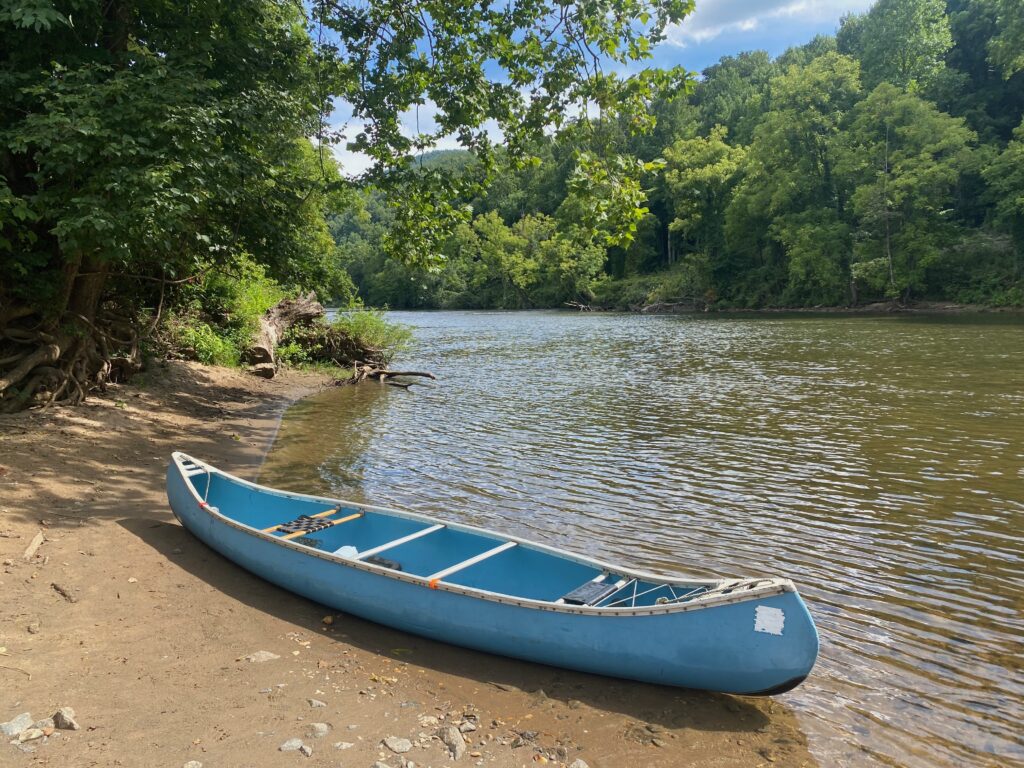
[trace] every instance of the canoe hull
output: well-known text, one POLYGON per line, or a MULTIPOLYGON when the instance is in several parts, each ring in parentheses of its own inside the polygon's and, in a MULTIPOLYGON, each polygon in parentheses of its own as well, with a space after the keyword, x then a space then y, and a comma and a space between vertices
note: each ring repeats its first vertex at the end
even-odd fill
POLYGON ((439 641, 502 655, 586 672, 667 685, 751 695, 782 693, 800 683, 812 669, 819 648, 816 630, 806 607, 796 591, 681 612, 599 615, 544 610, 430 588, 284 546, 248 528, 230 524, 200 506, 189 483, 173 462, 167 473, 168 498, 174 514, 185 527, 208 546, 269 582, 342 612, 439 641), (785 616, 782 626, 757 626, 766 608, 772 616, 785 616))

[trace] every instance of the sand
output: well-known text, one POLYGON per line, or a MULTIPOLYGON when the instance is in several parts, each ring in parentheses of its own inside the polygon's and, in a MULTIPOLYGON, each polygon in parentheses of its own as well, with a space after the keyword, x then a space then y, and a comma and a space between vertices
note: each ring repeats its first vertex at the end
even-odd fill
POLYGON ((695 766, 798 766, 815 764, 792 711, 780 699, 752 699, 670 689, 567 672, 446 646, 340 614, 265 583, 211 551, 182 529, 167 508, 163 476, 171 450, 184 450, 244 477, 254 477, 286 404, 325 385, 322 375, 289 373, 268 382, 233 370, 170 361, 157 364, 130 385, 115 386, 81 406, 0 417, 0 723, 28 711, 36 721, 70 705, 80 726, 17 746, 0 741, 0 766, 183 766, 194 760, 209 768, 248 766, 418 766, 496 766, 570 765, 580 759, 592 768, 695 766), (445 725, 461 726, 471 741, 457 763, 434 733, 445 725), (289 739, 299 739, 312 753, 278 751, 289 739), (23 556, 41 531, 44 539, 27 561, 23 556), (277 657, 263 662, 245 659, 263 650, 277 657))

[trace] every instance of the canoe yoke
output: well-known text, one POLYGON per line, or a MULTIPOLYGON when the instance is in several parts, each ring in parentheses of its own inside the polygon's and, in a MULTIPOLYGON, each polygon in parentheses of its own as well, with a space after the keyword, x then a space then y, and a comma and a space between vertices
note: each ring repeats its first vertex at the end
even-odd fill
POLYGON ((322 518, 318 519, 311 516, 303 515, 292 521, 279 525, 277 531, 288 534, 300 532, 304 534, 314 533, 332 526, 331 522, 322 518))

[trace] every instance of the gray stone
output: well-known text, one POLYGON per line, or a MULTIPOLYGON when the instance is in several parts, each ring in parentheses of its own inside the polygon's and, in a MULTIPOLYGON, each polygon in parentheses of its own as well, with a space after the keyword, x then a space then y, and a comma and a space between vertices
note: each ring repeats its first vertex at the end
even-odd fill
POLYGON ((56 728, 55 722, 54 718, 46 718, 35 722, 31 727, 45 731, 49 729, 51 730, 56 728))
POLYGON ((412 742, 408 739, 393 736, 389 736, 383 740, 384 745, 393 752, 400 754, 408 752, 412 749, 412 742))
POLYGON ((313 738, 322 738, 328 735, 330 729, 330 725, 326 723, 311 723, 309 727, 308 735, 313 738))
POLYGON ((311 698, 306 700, 311 708, 324 708, 328 706, 325 702, 315 699, 311 698))
POLYGON ((204 768, 201 762, 192 760, 194 761, 189 761, 183 765, 183 768, 204 768))
POLYGON ((53 716, 52 718, 56 727, 63 730, 80 730, 80 727, 75 718, 75 711, 70 707, 61 707, 53 716))
POLYGON ((473 732, 477 730, 477 726, 469 720, 463 722, 458 726, 461 733, 468 733, 473 732))
POLYGON ((268 651, 262 650, 246 655, 243 659, 251 663, 262 663, 280 658, 280 656, 268 651))
POLYGON ((570 768, 589 768, 588 764, 582 759, 577 759, 567 767, 570 768))
POLYGON ((353 743, 341 741, 342 742, 337 742, 333 744, 333 747, 338 750, 345 750, 350 748, 354 746, 353 743))
POLYGON ((27 712, 19 715, 6 723, 0 723, 0 732, 7 737, 16 737, 25 730, 32 727, 33 721, 31 714, 27 712))
POLYGON ((306 757, 310 757, 313 751, 311 746, 306 745, 300 746, 298 751, 306 757))
POLYGON ((373 768, 391 768, 389 765, 381 761, 377 761, 373 764, 373 768))
POLYGON ((279 747, 279 751, 286 752, 299 750, 303 745, 304 747, 302 740, 297 738, 293 738, 286 741, 279 747))
POLYGON ((457 727, 449 725, 439 728, 437 732, 437 736, 448 749, 453 759, 457 760, 461 758, 466 750, 465 740, 457 727))
POLYGON ((45 735, 42 729, 32 727, 22 731, 18 737, 19 741, 23 743, 43 738, 45 735))

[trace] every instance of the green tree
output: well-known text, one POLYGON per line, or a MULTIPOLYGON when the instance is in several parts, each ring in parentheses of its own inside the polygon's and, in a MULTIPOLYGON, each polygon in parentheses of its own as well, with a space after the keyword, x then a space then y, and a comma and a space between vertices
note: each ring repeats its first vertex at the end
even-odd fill
POLYGON ((989 50, 993 62, 1001 68, 1006 78, 1024 70, 1024 11, 1019 0, 992 0, 997 16, 998 33, 991 39, 989 50))
POLYGON ((843 141, 843 155, 839 170, 855 185, 851 204, 857 221, 855 274, 863 285, 876 292, 882 290, 890 297, 907 299, 914 293, 928 291, 927 271, 942 260, 945 245, 957 239, 957 226, 953 220, 956 188, 963 173, 972 166, 975 135, 961 119, 949 116, 914 94, 906 93, 884 82, 856 107, 843 141))
POLYGON ((1022 254, 1024 254, 1024 120, 1014 131, 1014 138, 1005 149, 984 171, 984 175, 991 189, 991 196, 997 221, 1011 233, 1016 245, 1011 281, 1020 281, 1022 276, 1022 254))
POLYGON ((859 37, 860 56, 865 86, 872 88, 882 82, 889 82, 901 88, 927 87, 944 68, 944 57, 952 46, 952 38, 944 0, 877 0, 860 24, 859 37))
POLYGON ((843 303, 847 296, 846 274, 850 247, 843 247, 849 190, 837 172, 840 133, 860 94, 859 67, 857 61, 836 53, 825 53, 806 67, 792 67, 771 82, 772 106, 756 132, 742 168, 743 177, 726 212, 726 238, 731 253, 714 271, 720 294, 747 303, 843 303), (829 243, 818 258, 809 258, 809 244, 816 240, 829 243), (813 286, 811 294, 803 291, 801 287, 813 286))
POLYGON ((674 215, 670 230, 682 237, 682 242, 687 249, 705 254, 714 262, 717 258, 724 243, 724 216, 734 188, 739 179, 738 172, 745 154, 744 148, 731 146, 726 141, 727 129, 723 126, 715 126, 708 137, 680 140, 665 150, 665 181, 674 215))

